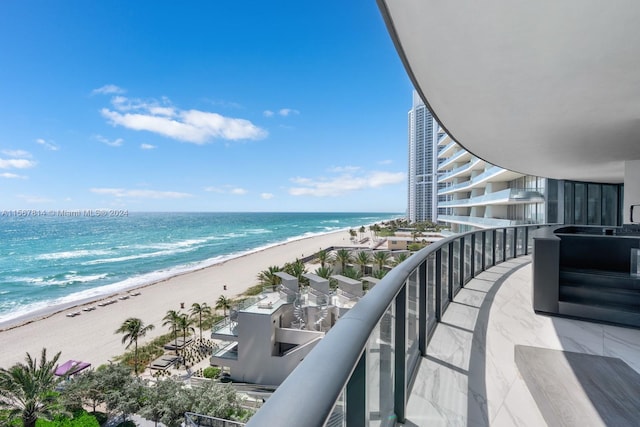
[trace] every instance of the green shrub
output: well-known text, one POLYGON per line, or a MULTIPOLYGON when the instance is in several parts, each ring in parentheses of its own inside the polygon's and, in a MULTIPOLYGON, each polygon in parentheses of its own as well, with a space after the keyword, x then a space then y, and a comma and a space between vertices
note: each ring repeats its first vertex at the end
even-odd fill
POLYGON ((37 420, 36 427, 101 427, 96 418, 96 417, 84 411, 80 412, 75 414, 73 418, 61 416, 56 417, 53 421, 49 421, 41 419, 37 420))
POLYGON ((203 375, 205 378, 214 379, 219 377, 221 370, 220 368, 214 367, 208 367, 203 370, 203 375))

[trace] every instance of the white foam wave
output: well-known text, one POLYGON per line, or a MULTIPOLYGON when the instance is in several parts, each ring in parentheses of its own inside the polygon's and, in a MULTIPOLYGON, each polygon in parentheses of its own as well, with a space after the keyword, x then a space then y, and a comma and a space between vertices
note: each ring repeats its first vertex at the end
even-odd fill
POLYGON ((84 250, 66 251, 42 254, 35 257, 36 260, 49 260, 66 259, 83 257, 100 256, 109 255, 107 254, 112 253, 108 250, 100 249, 95 250, 84 250))
POLYGON ((90 265, 94 265, 120 262, 138 259, 152 258, 157 257, 174 255, 175 254, 189 252, 197 248, 191 247, 187 247, 180 249, 164 250, 153 252, 138 254, 109 258, 98 259, 84 262, 81 264, 86 266, 90 265))

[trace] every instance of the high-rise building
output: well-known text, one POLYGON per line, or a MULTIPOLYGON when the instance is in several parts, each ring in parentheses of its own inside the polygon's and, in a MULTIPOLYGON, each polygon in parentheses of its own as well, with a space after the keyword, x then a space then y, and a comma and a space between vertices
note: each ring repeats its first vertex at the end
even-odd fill
POLYGON ((407 216, 410 222, 418 222, 427 221, 436 222, 437 212, 437 150, 438 126, 430 112, 416 91, 414 91, 412 108, 408 113, 408 199, 407 216))

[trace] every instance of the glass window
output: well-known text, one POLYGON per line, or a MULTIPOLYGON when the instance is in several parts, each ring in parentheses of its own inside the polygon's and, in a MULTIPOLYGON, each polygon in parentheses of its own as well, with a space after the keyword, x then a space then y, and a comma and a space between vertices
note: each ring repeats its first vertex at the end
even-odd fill
POLYGON ((601 225, 601 206, 602 202, 601 197, 601 184, 588 184, 587 188, 588 190, 587 215, 587 221, 588 225, 601 225))

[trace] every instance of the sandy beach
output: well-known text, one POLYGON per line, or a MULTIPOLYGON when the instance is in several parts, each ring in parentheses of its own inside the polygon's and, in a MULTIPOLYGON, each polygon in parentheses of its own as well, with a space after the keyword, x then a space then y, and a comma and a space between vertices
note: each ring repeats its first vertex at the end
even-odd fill
POLYGON ((0 367, 8 368, 15 363, 23 361, 26 353, 39 357, 42 347, 46 348, 50 357, 60 350, 60 364, 70 359, 80 360, 91 363, 95 367, 107 363, 116 356, 124 353, 125 347, 121 342, 122 335, 113 333, 128 317, 138 317, 146 324, 152 324, 156 327, 139 343, 143 343, 168 332, 168 328, 162 326, 162 319, 168 310, 180 310, 180 304, 184 303, 184 313, 195 303, 206 303, 213 307, 221 294, 233 299, 257 283, 256 274, 272 265, 281 266, 298 258, 311 255, 321 249, 333 246, 351 246, 348 231, 340 231, 281 244, 264 250, 232 259, 220 264, 176 276, 153 284, 138 288, 140 295, 121 300, 117 298, 127 292, 104 299, 116 299, 116 303, 102 307, 97 306, 98 301, 94 301, 49 315, 43 318, 31 319, 25 323, 0 332, 0 367), (67 317, 67 313, 81 311, 79 316, 67 317), (90 306, 96 306, 95 310, 86 312, 81 309, 90 306))

